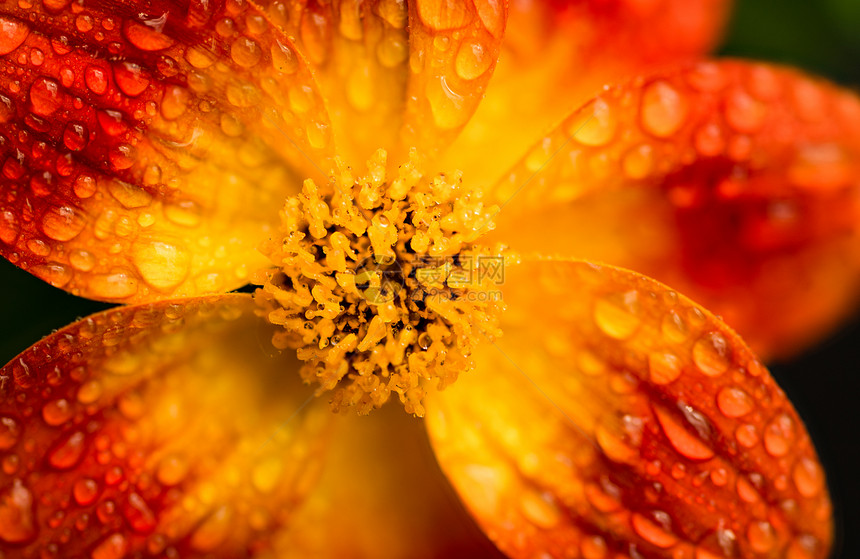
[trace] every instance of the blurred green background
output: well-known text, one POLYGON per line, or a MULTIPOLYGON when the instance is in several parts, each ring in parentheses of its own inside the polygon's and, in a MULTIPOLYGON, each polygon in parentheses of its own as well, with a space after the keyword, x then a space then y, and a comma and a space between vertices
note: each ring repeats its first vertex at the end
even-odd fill
MULTIPOLYGON (((840 527, 840 534, 834 558, 853 559, 860 557, 860 416, 857 412, 860 395, 860 323, 858 319, 818 347, 792 362, 773 365, 773 371, 807 421, 828 472, 840 527)), ((774 61, 794 65, 825 76, 860 90, 860 0, 739 0, 721 54, 774 61)), ((44 284, 0 258, 0 363, 4 363, 46 334, 83 316, 109 306, 75 298, 44 284)))

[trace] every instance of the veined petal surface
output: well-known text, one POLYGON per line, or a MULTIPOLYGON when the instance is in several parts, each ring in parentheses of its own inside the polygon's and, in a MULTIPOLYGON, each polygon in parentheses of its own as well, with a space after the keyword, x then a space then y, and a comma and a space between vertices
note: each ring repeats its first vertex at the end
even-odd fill
POLYGON ((342 415, 337 417, 326 453, 326 460, 319 483, 307 500, 292 517, 290 527, 276 538, 273 556, 282 559, 328 558, 375 559, 500 559, 504 557, 483 534, 463 507, 435 460, 422 421, 403 413, 398 406, 389 405, 366 416, 342 415))
POLYGON ((485 531, 509 557, 636 558, 712 559, 725 557, 826 558, 831 540, 831 509, 823 471, 801 420, 779 387, 738 337, 713 315, 654 281, 631 272, 579 262, 529 262, 506 272, 504 336, 476 355, 477 369, 428 401, 428 428, 441 465, 485 531))
POLYGON ((592 0, 576 1, 512 0, 498 67, 477 112, 445 157, 443 168, 463 169, 466 179, 481 184, 495 180, 524 153, 527 148, 574 109, 600 91, 603 86, 663 65, 698 58, 715 47, 726 21, 731 2, 727 0, 592 0))
POLYGON ((608 90, 582 107, 538 143, 492 190, 490 202, 503 205, 495 237, 526 253, 561 254, 627 267, 667 283, 723 317, 763 357, 786 356, 816 339, 854 308, 860 283, 860 102, 856 95, 794 71, 768 65, 730 61, 700 63, 638 79, 608 90))
POLYGON ((327 175, 334 149, 330 123, 310 69, 288 37, 248 3, 228 1, 133 2, 40 0, 23 8, 7 3, 0 7, 0 53, 0 253, 15 264, 72 293, 100 300, 128 302, 227 290, 242 285, 263 260, 256 250, 287 195, 298 192, 302 178, 327 175))
POLYGON ((286 354, 277 356, 268 343, 271 334, 265 322, 254 314, 255 306, 248 295, 224 295, 123 307, 88 317, 42 340, 0 370, 0 546, 4 558, 54 557, 105 559, 125 557, 244 557, 262 554, 269 546, 272 535, 289 523, 290 514, 312 488, 317 477, 332 416, 325 406, 305 405, 309 391, 298 381, 297 362, 286 354))

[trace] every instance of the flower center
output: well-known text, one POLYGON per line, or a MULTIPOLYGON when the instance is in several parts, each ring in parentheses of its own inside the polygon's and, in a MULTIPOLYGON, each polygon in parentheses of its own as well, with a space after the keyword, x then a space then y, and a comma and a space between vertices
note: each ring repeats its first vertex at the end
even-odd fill
POLYGON ((499 287, 503 279, 505 261, 513 258, 501 245, 492 250, 473 243, 492 227, 496 207, 485 208, 478 194, 463 187, 460 172, 427 177, 419 173, 416 154, 391 177, 386 171, 386 151, 378 150, 368 162, 365 176, 355 176, 343 163, 325 189, 306 179, 301 195, 288 199, 282 214, 282 238, 268 242, 262 249, 275 265, 259 274, 257 296, 270 322, 281 327, 273 338, 277 348, 294 348, 304 364, 300 372, 306 382, 319 384, 318 394, 332 390, 331 407, 336 411, 351 407, 363 415, 381 406, 396 392, 407 413, 423 416, 425 387, 429 381, 441 390, 474 366, 470 354, 481 336, 498 336, 497 316, 503 308, 499 287))

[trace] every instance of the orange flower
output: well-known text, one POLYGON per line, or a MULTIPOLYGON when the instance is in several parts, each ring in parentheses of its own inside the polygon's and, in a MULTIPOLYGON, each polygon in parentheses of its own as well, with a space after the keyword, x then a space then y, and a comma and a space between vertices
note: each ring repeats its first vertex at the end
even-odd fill
POLYGON ((714 42, 727 10, 722 0, 617 0, 565 3, 434 0, 347 2, 204 0, 128 2, 45 0, 0 7, 0 255, 69 293, 127 305, 83 319, 37 343, 0 370, 0 546, 4 557, 437 557, 497 555, 468 518, 508 557, 628 558, 826 557, 832 540, 831 507, 823 473, 802 422, 781 390, 740 338, 713 314, 662 284, 617 265, 655 276, 718 311, 767 357, 794 351, 840 319, 858 292, 857 178, 860 147, 860 100, 845 91, 786 69, 735 61, 696 61, 714 42), (222 294, 251 282, 260 286, 255 294, 222 294), (424 423, 385 403, 394 398, 424 423))

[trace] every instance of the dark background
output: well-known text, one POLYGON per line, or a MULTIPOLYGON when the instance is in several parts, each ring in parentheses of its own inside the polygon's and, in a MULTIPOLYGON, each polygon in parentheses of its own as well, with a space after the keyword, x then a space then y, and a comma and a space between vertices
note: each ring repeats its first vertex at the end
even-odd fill
MULTIPOLYGON (((839 533, 834 559, 860 559, 860 401, 860 316, 859 312, 855 319, 832 337, 804 355, 789 362, 772 364, 771 369, 806 421, 828 473, 831 492, 836 508, 839 533)), ((851 87, 860 88, 860 0, 738 0, 728 35, 721 52, 726 55, 775 61, 794 65, 823 75, 851 87)), ((108 307, 68 295, 41 282, 0 259, 0 363, 4 363, 43 336, 83 316, 108 307)))

